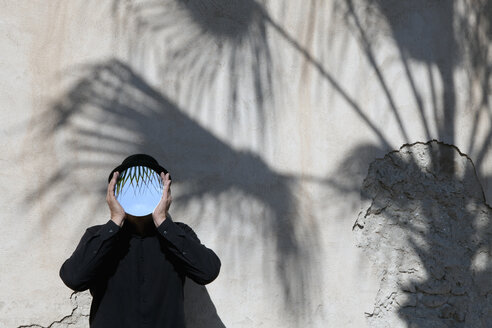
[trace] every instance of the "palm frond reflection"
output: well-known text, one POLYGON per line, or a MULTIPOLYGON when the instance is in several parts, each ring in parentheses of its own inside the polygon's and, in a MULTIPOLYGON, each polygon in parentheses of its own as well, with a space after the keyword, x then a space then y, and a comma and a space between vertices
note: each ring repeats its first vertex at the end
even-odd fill
POLYGON ((134 193, 134 197, 141 195, 148 189, 152 187, 154 191, 162 193, 163 187, 162 181, 159 175, 153 170, 147 167, 141 166, 135 166, 127 169, 122 172, 117 181, 115 187, 115 194, 116 198, 124 196, 128 190, 132 190, 134 193), (127 185, 129 182, 129 186, 127 185))

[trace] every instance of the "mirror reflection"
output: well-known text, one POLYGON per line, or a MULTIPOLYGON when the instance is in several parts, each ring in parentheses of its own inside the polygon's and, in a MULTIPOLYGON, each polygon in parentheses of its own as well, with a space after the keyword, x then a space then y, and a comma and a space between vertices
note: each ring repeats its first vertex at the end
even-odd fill
POLYGON ((161 178, 155 171, 150 168, 143 166, 134 166, 123 170, 118 178, 115 188, 115 194, 116 198, 122 206, 126 213, 135 216, 145 216, 151 214, 161 199, 163 191, 163 186, 161 178))

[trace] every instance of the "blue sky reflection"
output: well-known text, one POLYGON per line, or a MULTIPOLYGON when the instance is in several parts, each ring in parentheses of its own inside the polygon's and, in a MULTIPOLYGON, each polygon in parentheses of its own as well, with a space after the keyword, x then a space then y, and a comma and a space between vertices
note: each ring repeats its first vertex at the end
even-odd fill
POLYGON ((122 171, 117 183, 115 190, 116 199, 120 202, 126 213, 135 216, 144 216, 152 213, 162 197, 163 187, 162 181, 159 175, 151 169, 143 166, 135 166, 122 171))

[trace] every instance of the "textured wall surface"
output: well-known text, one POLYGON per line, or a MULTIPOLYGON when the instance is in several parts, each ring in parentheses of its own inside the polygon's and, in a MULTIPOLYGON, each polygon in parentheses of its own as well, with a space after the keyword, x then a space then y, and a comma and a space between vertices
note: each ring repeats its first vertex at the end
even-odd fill
MULTIPOLYGON (((381 324, 381 318, 417 325, 427 313, 437 325, 452 322, 463 325, 486 316, 485 296, 474 290, 488 269, 485 241, 489 223, 477 219, 486 216, 484 198, 477 198, 480 183, 487 201, 492 197, 492 106, 490 92, 492 80, 492 1, 484 0, 325 0, 286 1, 276 0, 130 0, 122 1, 62 0, 0 0, 0 185, 4 186, 0 199, 0 327, 86 325, 90 294, 74 294, 58 277, 59 266, 70 256, 88 226, 106 223, 110 216, 105 199, 107 174, 128 155, 142 152, 156 157, 173 175, 172 217, 191 226, 204 244, 215 250, 223 263, 219 277, 207 286, 186 285, 186 311, 189 328, 304 327, 360 327, 381 324), (397 203, 396 194, 360 196, 370 162, 401 146, 435 139, 455 146, 473 162, 478 176, 431 189, 434 205, 417 200, 397 203), (396 202, 380 216, 369 214, 368 226, 354 235, 354 220, 371 199, 396 202), (390 222, 398 211, 409 220, 408 206, 421 210, 423 235, 390 222), (401 273, 383 258, 405 253, 402 264, 421 271, 401 273), (366 233, 374 222, 387 222, 388 240, 366 233), (461 209, 450 210, 449 199, 465 191, 469 193, 461 209), (383 274, 373 261, 381 261, 397 272, 383 274), (468 294, 447 287, 460 281, 468 294), (424 220, 441 217, 431 211, 442 212, 443 225, 424 220), (435 248, 443 242, 443 255, 437 259, 435 248), (458 220, 459 215, 475 218, 458 220)), ((456 154, 451 170, 468 175, 468 161, 456 154)), ((394 167, 378 179, 407 181, 408 176, 394 167)), ((419 196, 424 182, 407 189, 419 196)), ((420 166, 401 163, 418 172, 420 166)), ((419 172, 414 181, 425 181, 419 172)))
MULTIPOLYGON (((85 291, 86 292, 73 292, 70 297, 71 304, 73 308, 71 313, 61 318, 50 323, 48 327, 53 328, 81 328, 89 326, 89 315, 92 298, 89 292, 85 291)), ((19 328, 25 328, 29 327, 38 328, 42 328, 44 327, 37 324, 30 324, 28 325, 20 325, 19 328)))
POLYGON ((365 211, 361 212, 353 228, 358 238, 358 244, 377 270, 380 283, 375 299, 373 312, 367 313, 369 327, 489 327, 492 322, 492 305, 491 300, 492 286, 491 221, 492 209, 485 203, 483 192, 470 159, 453 146, 435 142, 404 145, 399 151, 392 152, 372 163, 363 185, 363 192, 370 205, 365 211))

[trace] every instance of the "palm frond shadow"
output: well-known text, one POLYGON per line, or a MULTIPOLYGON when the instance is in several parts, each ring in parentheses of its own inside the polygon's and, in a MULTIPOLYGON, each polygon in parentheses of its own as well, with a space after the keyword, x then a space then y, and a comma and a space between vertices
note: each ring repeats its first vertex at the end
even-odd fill
MULTIPOLYGON (((394 178, 395 174, 406 175, 405 168, 411 168, 416 172, 412 181, 400 181, 408 187, 395 186, 399 193, 384 184, 371 187, 363 184, 363 197, 373 202, 367 213, 374 224, 386 225, 384 229, 401 225, 401 235, 408 239, 406 246, 414 251, 422 266, 420 274, 428 274, 426 279, 414 272, 414 281, 403 279, 402 275, 387 276, 381 282, 381 291, 391 281, 400 282, 391 289, 377 294, 374 312, 368 315, 370 325, 378 326, 382 322, 389 324, 380 314, 379 304, 393 308, 408 325, 413 327, 462 326, 486 327, 491 323, 490 307, 486 298, 491 286, 482 278, 491 274, 490 258, 485 259, 485 267, 480 270, 473 268, 472 261, 484 253, 483 248, 490 250, 487 239, 491 229, 490 222, 482 219, 483 213, 470 204, 475 203, 487 209, 485 199, 491 195, 490 176, 482 173, 484 159, 490 151, 492 130, 489 126, 483 139, 478 138, 479 117, 491 120, 492 116, 489 93, 491 76, 492 5, 489 1, 463 1, 458 8, 457 2, 425 1, 406 2, 387 0, 340 0, 338 10, 343 12, 350 32, 359 40, 361 47, 392 112, 406 143, 403 148, 416 141, 403 118, 404 114, 393 95, 378 58, 378 44, 386 37, 396 45, 399 56, 398 64, 402 67, 419 117, 421 128, 428 140, 437 139, 453 145, 458 138, 458 112, 457 93, 466 95, 469 108, 464 109, 474 114, 473 127, 469 135, 467 153, 476 161, 472 171, 467 172, 464 178, 458 174, 453 154, 460 150, 444 146, 439 154, 430 154, 431 171, 435 174, 434 178, 420 166, 420 159, 411 155, 403 162, 393 163, 400 171, 386 172, 384 167, 369 169, 394 178), (434 183, 453 188, 465 184, 471 190, 482 190, 481 181, 486 189, 474 197, 468 194, 463 195, 463 208, 471 207, 458 221, 452 209, 443 208, 438 199, 446 196, 446 192, 431 197, 412 199, 408 197, 421 184, 434 183), (401 215, 411 206, 425 208, 423 215, 411 222, 401 222, 401 215), (458 89, 454 77, 458 68, 469 72, 467 92, 458 89), (415 62, 427 66, 427 81, 418 80, 413 69, 415 62), (466 290, 466 295, 461 298, 452 296, 448 299, 438 291, 449 288, 455 296, 466 290), (444 232, 437 224, 437 211, 442 213, 446 219, 439 223, 452 229, 444 232), (447 249, 437 242, 439 238, 456 243, 455 248, 447 249), (415 231, 411 225, 420 223, 431 228, 429 232, 415 231), (454 254, 462 258, 462 263, 456 267, 454 254), (448 233, 462 229, 461 238, 448 233), (425 99, 426 86, 430 88, 431 99, 425 99), (399 196, 384 198, 391 190, 399 196), (424 302, 435 306, 424 311, 424 302), (406 300, 394 298, 400 294, 410 298, 406 300), (483 223, 480 230, 473 226, 479 221, 483 223), (438 84, 443 87, 439 94, 437 89, 438 84), (415 295, 425 298, 416 300, 415 295)), ((339 169, 340 175, 331 179, 330 184, 344 193, 359 194, 361 181, 369 161, 373 167, 378 165, 383 159, 373 160, 389 151, 384 136, 380 144, 359 145, 349 152, 339 169)), ((375 245, 387 243, 396 247, 387 253, 398 253, 397 240, 383 240, 385 234, 380 231, 368 239, 375 245)), ((392 272, 399 264, 388 261, 377 265, 392 272)), ((362 229, 359 219, 353 228, 362 229)), ((391 152, 383 158, 396 159, 391 152)))
MULTIPOLYGON (((263 161, 252 153, 234 150, 218 140, 181 113, 181 109, 208 110, 207 114, 213 115, 214 99, 201 106, 191 102, 207 99, 211 84, 219 78, 221 65, 227 65, 232 73, 227 96, 234 117, 241 89, 252 86, 255 91, 255 118, 261 120, 268 106, 265 99, 276 99, 271 67, 278 58, 273 58, 266 27, 286 41, 350 107, 378 137, 379 145, 369 145, 367 160, 392 148, 390 140, 351 94, 323 64, 268 14, 264 7, 253 1, 228 3, 224 1, 175 1, 166 3, 179 9, 170 11, 161 3, 148 2, 142 6, 120 7, 121 2, 115 2, 114 14, 131 25, 120 25, 122 33, 133 31, 142 37, 129 50, 133 62, 148 65, 148 44, 156 44, 151 55, 158 59, 149 62, 161 68, 163 85, 167 76, 171 79, 187 78, 177 85, 177 98, 189 99, 188 106, 180 106, 151 87, 122 62, 112 61, 85 68, 84 76, 53 108, 58 114, 52 125, 53 131, 72 126, 73 134, 86 141, 73 140, 73 147, 88 154, 104 154, 107 158, 103 163, 78 161, 74 168, 92 167, 105 172, 129 153, 137 149, 158 154, 164 161, 180 163, 171 169, 181 175, 189 190, 181 198, 184 203, 198 199, 208 192, 217 195, 230 190, 238 190, 253 197, 273 211, 273 220, 261 221, 264 237, 273 232, 280 258, 302 266, 307 261, 309 270, 298 269, 280 274, 286 299, 303 293, 288 275, 307 282, 311 266, 306 244, 301 247, 299 238, 292 233, 279 233, 276 229, 291 231, 295 223, 292 218, 297 209, 292 204, 295 182, 300 177, 286 176, 273 172, 263 161), (94 123, 96 117, 102 123, 99 131, 72 123, 83 114, 94 123), (221 170, 196 165, 217 160, 217 167, 228 169, 221 170), (211 18, 217 13, 231 23, 218 24, 211 18), (176 145, 191 144, 195 154, 190 154, 176 145), (179 141, 175 144, 163 143, 169 135, 179 141), (188 128, 193 131, 192 136, 178 134, 188 128), (167 47, 169 41, 177 43, 175 47, 167 47), (140 131, 135 135, 129 136, 127 131, 140 131), (219 159, 209 154, 224 154, 219 159), (149 137, 147 131, 158 131, 149 137), (139 122, 145 122, 146 132, 139 122), (208 154, 204 149, 213 149, 208 154), (212 190, 206 185, 214 185, 212 190)), ((431 9, 423 17, 431 21, 430 32, 422 39, 409 37, 416 31, 395 19, 394 11, 428 7, 420 0, 411 5, 389 0, 339 1, 350 31, 360 42, 362 49, 406 141, 412 142, 412 132, 406 125, 404 115, 377 59, 377 51, 371 38, 377 30, 366 24, 371 13, 376 13, 375 22, 385 24, 398 49, 401 63, 411 90, 427 139, 436 138, 452 144, 456 138, 456 86, 452 78, 458 64, 464 65, 462 57, 453 48, 468 50, 466 61, 470 66, 470 82, 478 82, 482 98, 475 102, 470 88, 470 98, 477 126, 481 112, 489 111, 488 119, 492 121, 488 94, 491 68, 488 45, 492 37, 490 22, 491 4, 487 1, 480 1, 478 7, 465 0, 464 14, 458 17, 456 8, 451 2, 431 1, 431 6, 443 6, 431 9), (421 84, 416 82, 410 59, 427 65, 429 73, 428 84, 432 90, 431 106, 424 103, 421 84), (363 14, 355 8, 362 3, 369 9, 363 14), (441 95, 437 93, 436 80, 444 86, 441 95), (456 19, 460 22, 458 31, 452 27, 456 19), (477 17, 476 24, 470 24, 470 17, 477 17), (431 51, 421 52, 429 44, 431 51), (441 17, 435 13, 447 14, 441 17)), ((489 152, 492 132, 490 128, 481 146, 477 144, 477 128, 469 137, 469 155, 476 159, 478 173, 489 152)), ((322 182, 340 188, 343 193, 360 192, 359 174, 341 184, 337 179, 327 179, 322 182)), ((51 179, 52 185, 44 185, 39 191, 54 190, 68 180, 70 172, 61 168, 51 179)), ((357 172, 363 171, 368 165, 352 152, 357 172)), ((303 233, 316 235, 316 230, 310 227, 303 233)), ((446 170, 454 171, 452 161, 446 170)), ((481 175, 480 180, 488 181, 489 177, 481 175)), ((99 191, 102 195, 106 189, 102 185, 99 191)), ((313 7, 323 3, 312 1, 313 7)), ((434 163, 443 163, 439 157, 434 163)), ((319 237, 309 242, 315 244, 319 237)))
POLYGON ((359 242, 359 247, 364 247, 368 257, 376 266, 381 280, 380 292, 377 296, 373 313, 367 313, 370 326, 376 326, 382 322, 395 325, 391 314, 397 313, 410 327, 487 327, 492 319, 492 308, 488 301, 488 296, 492 291, 492 284, 483 278, 492 274, 492 262, 489 253, 492 248, 490 241, 492 230, 490 223, 491 208, 486 204, 484 194, 470 158, 460 152, 456 147, 435 141, 401 146, 400 151, 393 151, 372 163, 363 185, 363 196, 370 201, 370 206, 360 214, 354 226, 359 242), (454 171, 449 171, 449 162, 454 162, 454 171), (401 262, 392 262, 387 259, 394 259, 401 262))
POLYGON ((272 57, 261 3, 253 0, 217 0, 211 1, 193 0, 149 1, 113 1, 113 14, 117 33, 135 42, 128 42, 127 53, 132 63, 141 63, 143 70, 149 66, 158 71, 157 83, 168 88, 172 82, 175 99, 179 99, 182 107, 196 115, 204 112, 208 117, 225 116, 230 123, 228 127, 230 134, 234 134, 246 124, 248 120, 253 120, 259 126, 257 138, 258 145, 264 144, 265 126, 266 118, 275 110, 275 100, 272 57), (223 106, 227 109, 224 113, 218 112, 218 105, 223 106), (225 78, 223 71, 227 71, 225 78))
MULTIPOLYGON (((316 297, 312 277, 319 277, 316 254, 311 251, 319 245, 319 231, 315 223, 301 227, 294 192, 300 177, 279 174, 272 169, 258 156, 250 152, 236 150, 214 136, 186 115, 170 100, 148 84, 127 65, 117 60, 85 66, 80 72, 87 71, 64 97, 53 104, 50 116, 40 115, 38 120, 44 120, 44 128, 38 131, 40 138, 68 131, 70 138, 67 142, 83 161, 70 164, 70 171, 63 165, 36 190, 26 196, 26 201, 32 200, 35 195, 42 197, 51 192, 62 194, 65 202, 82 195, 67 191, 74 183, 78 171, 88 170, 92 173, 75 182, 79 189, 97 191, 103 200, 106 192, 105 178, 114 166, 131 153, 150 153, 172 173, 174 184, 182 184, 184 193, 174 198, 174 203, 186 206, 191 203, 205 205, 203 199, 238 193, 237 204, 229 204, 225 212, 213 218, 211 223, 221 228, 225 242, 230 234, 229 227, 236 220, 257 232, 258 238, 253 242, 267 245, 273 243, 277 266, 276 272, 282 288, 285 305, 292 310, 292 305, 296 303, 295 312, 301 313, 308 302, 316 297), (262 208, 258 217, 244 217, 238 209, 245 206, 246 201, 262 208), (46 117, 51 117, 53 121, 47 122, 46 117), (90 121, 92 126, 83 123, 90 121)), ((42 216, 44 221, 42 227, 50 223, 48 218, 57 208, 49 208, 42 216)), ((96 204, 86 215, 95 216, 101 204, 96 204)), ((81 221, 81 229, 87 224, 81 221)))

